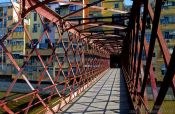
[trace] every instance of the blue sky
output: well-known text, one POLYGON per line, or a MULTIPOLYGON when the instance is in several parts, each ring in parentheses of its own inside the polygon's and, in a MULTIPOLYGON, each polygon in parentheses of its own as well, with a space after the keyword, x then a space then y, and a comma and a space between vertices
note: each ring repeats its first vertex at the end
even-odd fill
POLYGON ((124 0, 124 4, 128 5, 132 5, 132 1, 130 0, 124 0))
POLYGON ((10 0, 0 0, 0 3, 5 2, 10 2, 10 0))

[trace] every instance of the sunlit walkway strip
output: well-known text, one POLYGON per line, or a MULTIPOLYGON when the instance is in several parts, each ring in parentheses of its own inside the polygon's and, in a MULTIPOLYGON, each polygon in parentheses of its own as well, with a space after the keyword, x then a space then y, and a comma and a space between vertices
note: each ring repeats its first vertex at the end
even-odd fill
POLYGON ((93 86, 88 90, 77 98, 71 103, 65 107, 61 113, 68 114, 88 113, 99 114, 103 113, 107 114, 118 113, 125 114, 129 113, 129 106, 128 99, 125 86, 123 77, 121 76, 120 69, 111 69, 93 86))

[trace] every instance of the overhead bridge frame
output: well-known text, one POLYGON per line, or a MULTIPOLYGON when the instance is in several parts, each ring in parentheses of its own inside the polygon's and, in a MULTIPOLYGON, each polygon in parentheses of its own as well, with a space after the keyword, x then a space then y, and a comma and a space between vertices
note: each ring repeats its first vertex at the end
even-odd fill
POLYGON ((18 22, 16 22, 10 31, 0 39, 0 44, 6 55, 13 65, 17 72, 9 86, 0 100, 0 111, 6 112, 12 114, 24 113, 27 114, 36 107, 40 105, 41 109, 38 113, 52 113, 59 112, 61 108, 70 102, 79 94, 88 87, 90 87, 94 82, 98 81, 109 68, 110 55, 116 54, 121 57, 121 68, 124 75, 134 110, 137 113, 162 113, 160 110, 169 86, 171 86, 175 96, 175 83, 174 79, 175 69, 175 48, 170 56, 167 45, 159 26, 159 22, 161 10, 161 7, 164 1, 160 0, 156 0, 154 7, 150 5, 147 0, 143 1, 135 0, 130 13, 123 11, 103 7, 95 6, 95 4, 105 1, 101 0, 88 4, 83 4, 79 2, 67 2, 63 0, 46 0, 42 1, 36 0, 19 0, 19 7, 15 6, 15 1, 11 0, 14 9, 18 16, 18 22), (20 26, 23 27, 28 40, 31 44, 33 48, 27 53, 25 53, 22 65, 19 64, 5 45, 5 40, 11 37, 16 28, 20 26), (44 29, 42 34, 38 38, 38 42, 34 42, 32 37, 24 21, 30 13, 31 11, 35 11, 39 15, 42 26, 44 28, 46 23, 52 24, 56 29, 58 34, 54 45, 51 40, 48 29, 44 29), (129 18, 129 24, 126 26, 119 23, 98 21, 102 19, 117 18, 117 16, 85 18, 72 19, 68 19, 70 16, 80 12, 88 8, 93 8, 122 14, 121 21, 123 21, 129 18), (157 39, 160 48, 163 55, 164 62, 166 65, 167 71, 159 90, 156 82, 156 76, 154 72, 152 63, 153 53, 155 47, 156 39, 157 39), (70 4, 82 6, 82 8, 65 16, 61 16, 47 7, 47 4, 52 2, 70 4), (35 85, 29 78, 28 74, 24 70, 26 66, 28 66, 31 59, 34 53, 38 60, 43 69, 40 73, 35 85), (19 79, 22 79, 31 91, 16 97, 10 97, 13 92, 13 90, 19 79), (46 62, 37 46, 42 40, 44 35, 45 35, 50 46, 51 54, 46 62), (148 15, 151 17, 152 26, 150 43, 146 41, 145 33, 147 24, 146 19, 148 15), (146 90, 150 82, 154 104, 151 110, 148 107, 148 95, 146 90), (27 101, 23 107, 19 109, 12 108, 11 104, 27 100, 27 101), (54 66, 56 63, 58 70, 55 75, 49 72, 50 65, 54 66), (106 26, 113 28, 115 30, 102 30, 94 31, 93 28, 103 28, 106 26), (45 80, 45 77, 49 84, 45 87, 41 87, 45 80), (64 34, 67 34, 68 44, 64 43, 64 34), (57 48, 60 43, 63 47, 62 52, 57 48), (63 60, 60 60, 58 53, 61 53, 63 60), (65 72, 64 66, 66 63, 68 67, 65 72), (144 60, 147 63, 144 69, 144 60), (144 53, 146 57, 146 61, 143 57, 144 53), (47 90, 48 94, 43 95, 47 90), (141 11, 141 7, 143 7, 143 12, 141 11), (85 23, 81 22, 85 20, 87 21, 85 23), (153 11, 153 7, 156 9, 153 11))

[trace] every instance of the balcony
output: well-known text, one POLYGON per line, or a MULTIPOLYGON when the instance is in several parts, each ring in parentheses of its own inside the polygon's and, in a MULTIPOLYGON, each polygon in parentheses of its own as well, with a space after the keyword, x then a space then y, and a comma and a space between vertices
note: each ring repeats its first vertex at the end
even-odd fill
POLYGON ((64 54, 65 52, 63 48, 56 48, 55 53, 59 54, 62 53, 64 54))
MULTIPOLYGON (((51 50, 53 49, 37 49, 41 56, 47 56, 51 55, 53 51, 51 50)), ((26 51, 25 55, 29 54, 30 53, 32 49, 26 49, 26 51)), ((37 56, 36 52, 34 51, 32 56, 37 56)))
POLYGON ((14 45, 16 46, 12 46, 12 51, 23 51, 24 47, 20 45, 14 45))

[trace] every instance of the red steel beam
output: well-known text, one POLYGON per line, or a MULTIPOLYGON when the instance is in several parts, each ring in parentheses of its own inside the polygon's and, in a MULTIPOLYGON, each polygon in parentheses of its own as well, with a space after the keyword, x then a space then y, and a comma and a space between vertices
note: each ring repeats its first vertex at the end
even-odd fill
MULTIPOLYGON (((157 33, 158 39, 157 37, 159 44, 160 48, 162 52, 163 56, 166 66, 168 66, 170 60, 170 56, 171 56, 169 52, 169 50, 167 46, 166 42, 162 33, 159 26, 158 27, 157 33)), ((148 8, 151 19, 153 20, 154 15, 153 10, 150 4, 148 4, 148 8)), ((172 82, 172 85, 171 85, 175 96, 175 77, 172 82)))
MULTIPOLYGON (((34 5, 26 10, 26 13, 28 13, 36 8, 49 3, 50 2, 57 2, 60 3, 58 2, 67 4, 72 5, 76 5, 85 7, 87 5, 82 4, 84 3, 78 2, 73 2, 62 0, 46 0, 42 2, 38 2, 40 3, 34 5)), ((129 12, 114 9, 110 8, 95 6, 90 6, 90 8, 95 9, 103 10, 112 12, 117 13, 121 13, 126 14, 129 12)))
POLYGON ((175 72, 175 58, 174 60, 175 56, 175 49, 174 47, 170 62, 168 66, 167 71, 162 83, 160 88, 159 93, 155 102, 151 113, 155 114, 159 112, 157 111, 159 111, 164 99, 170 85, 173 79, 175 72))
MULTIPOLYGON (((31 98, 26 107, 15 113, 28 113, 29 109, 34 106, 38 104, 41 104, 45 107, 40 111, 41 113, 46 110, 50 112, 50 113, 54 113, 60 109, 63 105, 64 104, 66 104, 86 87, 88 87, 90 83, 92 83, 95 78, 96 80, 96 76, 103 72, 104 71, 109 67, 109 52, 98 46, 93 43, 90 43, 88 39, 86 39, 82 38, 86 35, 82 35, 74 28, 67 30, 69 42, 67 47, 64 45, 62 37, 62 30, 64 30, 72 26, 69 22, 64 22, 60 16, 48 8, 48 7, 36 0, 29 0, 23 1, 21 0, 21 5, 23 5, 23 7, 22 14, 18 13, 19 21, 15 27, 13 27, 12 31, 3 38, 6 39, 21 23, 24 17, 26 17, 28 13, 27 11, 38 4, 41 4, 35 8, 35 10, 39 15, 44 17, 51 21, 52 22, 57 25, 63 25, 62 28, 57 27, 59 35, 59 39, 58 39, 57 43, 62 42, 64 51, 64 59, 62 63, 60 62, 58 57, 55 53, 55 49, 56 49, 53 45, 50 39, 47 28, 39 38, 37 45, 33 43, 31 35, 27 29, 27 28, 23 23, 24 30, 30 42, 33 46, 34 47, 27 56, 27 58, 22 67, 19 67, 17 63, 13 57, 4 45, 2 39, 0 43, 9 58, 18 71, 18 73, 7 91, 5 96, 8 97, 8 95, 11 91, 18 78, 18 77, 22 75, 22 77, 26 82, 30 88, 31 88, 32 92, 28 94, 25 94, 13 100, 20 100, 25 98, 31 95, 31 98), (39 59, 39 61, 44 69, 42 73, 40 75, 37 86, 39 87, 41 85, 41 81, 43 80, 44 73, 47 73, 48 79, 51 81, 52 85, 41 89, 35 88, 29 80, 22 72, 30 59, 34 51, 36 52, 37 56, 39 59), (77 49, 76 51, 73 47, 73 41, 75 38, 77 44, 79 40, 89 46, 93 49, 93 52, 88 52, 87 54, 91 55, 95 55, 95 56, 87 58, 85 58, 85 61, 89 61, 91 63, 85 63, 91 67, 85 68, 83 68, 83 71, 80 71, 80 64, 76 59, 77 50, 78 50, 78 55, 82 60, 83 58, 81 53, 84 53, 84 50, 80 50, 80 47, 76 48, 77 49), (43 39, 43 35, 46 35, 49 41, 52 51, 52 55, 49 56, 49 60, 45 64, 39 52, 39 49, 36 48, 39 43, 43 39), (60 69, 58 73, 54 79, 53 79, 48 71, 49 64, 52 62, 53 58, 54 56, 56 60, 60 68, 60 69), (61 100, 61 104, 58 104, 55 111, 55 108, 52 109, 46 102, 46 100, 50 100, 55 95, 59 96, 61 100), (68 94, 70 97, 62 99, 63 95, 61 95, 56 86, 61 83, 65 84, 64 85, 64 89, 60 91, 64 93, 65 90, 70 89, 70 93, 68 94), (69 67, 68 71, 68 75, 67 75, 69 79, 67 79, 62 68, 65 61, 68 61, 69 67), (48 89, 52 90, 49 95, 46 98, 42 98, 39 93, 48 89), (72 52, 74 55, 74 62, 71 62, 70 58, 67 56, 68 52, 72 52), (65 82, 60 82, 57 84, 60 73, 61 72, 62 72, 64 79, 65 82), (76 75, 73 71, 73 65, 76 64, 76 75), (77 76, 79 70, 79 76, 81 80, 78 82, 77 80, 77 76), (36 97, 39 101, 35 103, 33 103, 33 101, 36 97), (70 88, 69 81, 72 81, 73 79, 73 83, 70 88), (69 34, 71 31, 74 35, 73 37, 69 34), (100 67, 94 67, 94 65, 98 65, 100 67), (80 86, 80 81, 84 84, 80 86), (74 86, 78 86, 77 90, 74 86), (55 94, 53 90, 56 90, 55 94), (22 18, 19 17, 21 16, 22 18), (85 74, 80 74, 83 73, 85 74), (75 93, 73 92, 76 91, 75 93)), ((8 103, 10 102, 5 99, 0 103, 0 107, 3 107, 8 103)), ((4 108, 6 112, 13 113, 8 106, 7 106, 8 107, 4 108)), ((44 22, 41 20, 43 26, 44 28, 44 22)), ((81 64, 84 64, 83 60, 82 61, 81 64)))
POLYGON ((157 0, 156 3, 155 12, 153 13, 157 15, 154 15, 153 23, 153 27, 152 29, 150 42, 149 46, 148 57, 146 61, 146 65, 145 69, 143 82, 141 92, 141 96, 143 97, 146 85, 146 84, 148 77, 150 67, 152 59, 154 49, 156 38, 159 21, 161 9, 162 1, 157 0))

